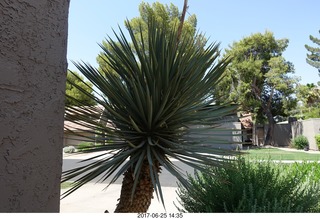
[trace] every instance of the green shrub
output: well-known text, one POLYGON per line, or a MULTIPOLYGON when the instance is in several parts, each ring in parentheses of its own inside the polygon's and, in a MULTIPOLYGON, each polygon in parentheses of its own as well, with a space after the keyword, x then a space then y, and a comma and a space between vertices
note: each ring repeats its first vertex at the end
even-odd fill
MULTIPOLYGON (((235 162, 233 168, 211 168, 211 174, 195 172, 194 176, 188 175, 188 181, 191 185, 191 189, 187 190, 179 183, 177 193, 179 198, 178 201, 184 209, 179 209, 181 212, 186 211, 192 213, 245 212, 249 213, 258 212, 266 212, 270 213, 275 212, 320 212, 319 204, 320 194, 320 186, 313 177, 309 167, 303 167, 292 165, 278 164, 267 161, 263 162, 253 161, 245 161, 242 157, 235 162)), ((318 169, 320 165, 314 163, 318 169)))
MULTIPOLYGON (((282 164, 282 168, 286 168, 285 169, 289 168, 291 172, 295 172, 294 175, 301 174, 303 175, 303 181, 308 181, 310 177, 313 181, 318 182, 320 182, 320 163, 319 163, 316 161, 312 162, 308 162, 298 163, 297 162, 289 164, 283 165, 282 164)), ((287 171, 286 169, 285 171, 287 171)))
POLYGON ((309 146, 309 143, 307 137, 303 136, 304 135, 300 135, 296 137, 292 140, 292 142, 291 143, 294 148, 299 149, 304 149, 304 148, 309 146))
POLYGON ((316 134, 318 135, 315 135, 316 144, 317 144, 319 151, 320 149, 320 134, 316 134))
POLYGON ((76 148, 73 146, 67 146, 63 148, 63 152, 66 153, 72 153, 76 152, 76 148))

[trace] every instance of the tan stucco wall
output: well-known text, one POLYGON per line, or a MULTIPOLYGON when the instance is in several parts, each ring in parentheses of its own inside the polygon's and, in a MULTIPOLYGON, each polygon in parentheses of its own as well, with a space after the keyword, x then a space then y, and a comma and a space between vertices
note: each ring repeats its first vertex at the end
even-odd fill
POLYGON ((70 133, 64 133, 64 146, 75 146, 75 147, 84 142, 92 142, 95 137, 95 135, 91 133, 87 132, 80 132, 79 135, 77 135, 70 133), (79 136, 80 135, 82 136, 79 136))
POLYGON ((292 126, 293 138, 294 138, 299 135, 303 135, 307 137, 308 139, 309 145, 309 149, 312 150, 319 151, 319 149, 316 143, 315 139, 315 135, 320 134, 320 118, 310 118, 310 119, 299 121, 294 122, 292 126))
POLYGON ((66 56, 69 0, 13 0, 9 1, 0 1, 0 142, 0 212, 59 212, 60 198, 60 181, 62 165, 64 96, 67 63, 66 56))

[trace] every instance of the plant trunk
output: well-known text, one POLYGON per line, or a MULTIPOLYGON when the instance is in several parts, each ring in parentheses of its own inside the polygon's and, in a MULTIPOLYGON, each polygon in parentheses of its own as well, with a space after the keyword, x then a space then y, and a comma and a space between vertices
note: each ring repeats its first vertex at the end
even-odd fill
POLYGON ((184 0, 184 4, 182 14, 180 20, 180 25, 179 23, 178 31, 177 42, 179 42, 181 37, 182 30, 185 18, 185 16, 188 6, 188 0, 184 0))
POLYGON ((275 122, 271 111, 271 107, 273 92, 274 92, 272 89, 269 101, 266 103, 262 100, 260 95, 261 93, 261 91, 258 86, 257 88, 256 82, 256 78, 254 78, 251 87, 252 87, 252 91, 257 100, 259 100, 261 103, 262 108, 264 112, 265 113, 269 123, 267 132, 266 137, 264 143, 264 145, 274 145, 274 130, 275 122))
MULTIPOLYGON (((154 188, 152 182, 150 175, 149 166, 147 159, 143 163, 137 186, 134 193, 133 198, 131 198, 134 182, 134 178, 133 173, 134 167, 129 168, 124 174, 119 202, 115 210, 115 213, 132 213, 147 212, 152 200, 154 188)), ((159 164, 155 166, 158 169, 157 174, 159 174, 160 170, 159 164)))
POLYGON ((273 147, 274 143, 274 130, 275 122, 273 118, 272 114, 269 110, 265 110, 267 111, 266 114, 268 121, 268 128, 266 136, 264 145, 272 145, 273 147))

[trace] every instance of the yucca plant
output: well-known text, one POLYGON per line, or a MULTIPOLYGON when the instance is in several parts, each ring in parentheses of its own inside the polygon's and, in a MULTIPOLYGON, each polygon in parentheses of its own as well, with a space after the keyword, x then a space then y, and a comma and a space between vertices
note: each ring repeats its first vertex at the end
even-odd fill
POLYGON ((214 99, 211 95, 212 89, 219 81, 230 60, 218 60, 219 54, 219 44, 212 44, 203 49, 190 49, 193 43, 192 39, 178 38, 175 30, 163 30, 159 24, 151 19, 148 25, 148 40, 142 36, 138 42, 128 22, 129 41, 121 29, 115 40, 109 37, 107 41, 112 51, 101 45, 106 57, 105 61, 111 68, 113 72, 99 71, 89 64, 81 63, 74 63, 78 69, 96 88, 96 94, 92 95, 79 87, 81 91, 97 102, 101 107, 66 107, 65 119, 92 130, 95 137, 87 140, 95 142, 95 146, 87 148, 84 152, 105 151, 105 153, 89 159, 92 163, 67 171, 63 173, 62 182, 69 181, 75 179, 70 189, 62 196, 67 196, 83 185, 97 177, 101 177, 101 181, 112 176, 110 184, 115 182, 118 178, 123 176, 121 194, 115 212, 147 212, 155 191, 159 200, 164 204, 164 200, 159 179, 161 168, 165 168, 188 188, 188 182, 184 173, 169 159, 173 158, 201 171, 205 171, 204 165, 220 166, 226 158, 236 152, 223 149, 225 142, 223 135, 225 130, 217 127, 221 122, 225 122, 228 115, 234 115, 236 106, 230 105, 215 105, 214 99), (212 148, 212 144, 219 144, 220 149, 212 148))

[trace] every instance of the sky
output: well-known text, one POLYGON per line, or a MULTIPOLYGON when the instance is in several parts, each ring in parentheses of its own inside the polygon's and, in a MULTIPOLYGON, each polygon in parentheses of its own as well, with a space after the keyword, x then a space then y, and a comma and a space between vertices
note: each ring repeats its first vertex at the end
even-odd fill
MULTIPOLYGON (((210 42, 216 42, 220 43, 220 49, 224 50, 236 42, 255 33, 263 33, 267 31, 273 32, 276 39, 280 39, 285 38, 289 39, 289 44, 283 55, 286 60, 292 62, 295 67, 295 75, 301 78, 301 84, 312 83, 316 83, 320 80, 317 69, 311 66, 306 63, 306 57, 307 51, 303 45, 308 44, 309 46, 318 47, 309 39, 309 35, 320 38, 319 30, 320 30, 320 0, 200 0, 188 0, 188 7, 189 5, 187 16, 193 14, 197 15, 197 29, 206 35, 210 42)), ((140 16, 138 8, 142 0, 71 0, 69 12, 68 50, 67 52, 68 66, 69 70, 78 71, 70 61, 80 62, 83 61, 97 67, 96 58, 101 50, 98 44, 108 36, 114 37, 113 29, 119 34, 118 25, 124 30, 124 20, 140 16)), ((181 12, 184 0, 157 0, 163 4, 168 4, 172 3, 178 7, 181 12)), ((151 4, 156 1, 145 0, 143 1, 151 4)))

